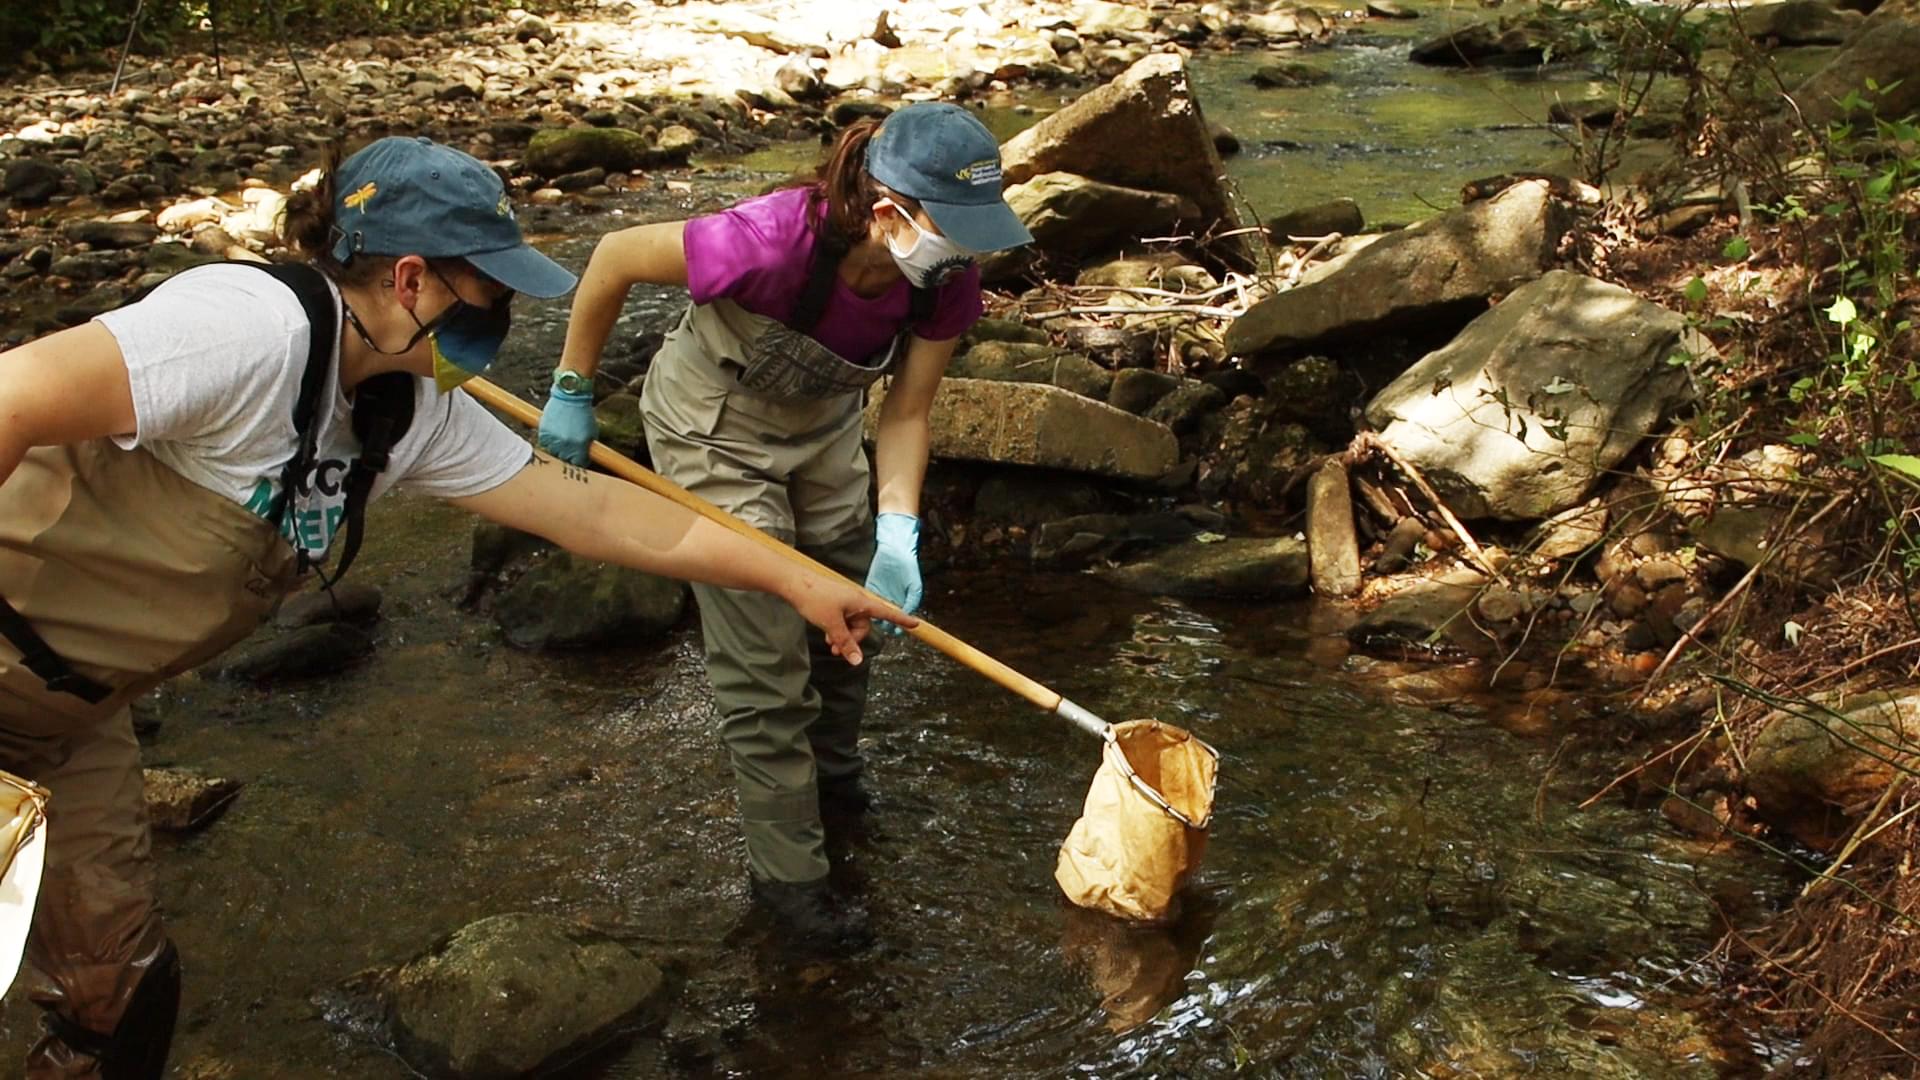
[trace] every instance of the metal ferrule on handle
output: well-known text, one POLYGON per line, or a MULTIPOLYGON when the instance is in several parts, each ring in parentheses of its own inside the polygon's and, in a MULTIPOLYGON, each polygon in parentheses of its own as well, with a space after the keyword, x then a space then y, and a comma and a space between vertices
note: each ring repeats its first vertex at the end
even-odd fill
POLYGON ((1062 697, 1053 710, 1054 714, 1066 720, 1085 731, 1099 738, 1110 739, 1112 732, 1111 725, 1100 717, 1069 699, 1062 697))
MULTIPOLYGON (((1101 739, 1110 738, 1110 726, 1102 719, 1041 684, 924 619, 906 632, 1043 710, 1060 716, 1101 739)), ((837 572, 597 441, 590 446, 590 460, 616 476, 679 505, 746 538, 815 573, 846 581, 837 572)), ((533 405, 477 376, 461 385, 476 399, 527 426, 538 428, 541 413, 533 405)))

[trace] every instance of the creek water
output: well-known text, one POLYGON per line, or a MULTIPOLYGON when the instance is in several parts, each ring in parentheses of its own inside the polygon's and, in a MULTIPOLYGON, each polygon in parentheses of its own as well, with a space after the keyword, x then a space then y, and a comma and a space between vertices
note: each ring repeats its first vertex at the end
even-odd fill
MULTIPOLYGON (((461 609, 470 522, 457 511, 400 495, 376 507, 357 576, 385 590, 379 651, 347 674, 263 691, 188 676, 158 694, 148 764, 182 764, 249 782, 230 812, 202 833, 156 839, 163 905, 186 960, 186 1001, 174 1059, 183 1077, 404 1077, 409 1071, 358 1027, 337 985, 359 970, 399 962, 469 920, 524 909, 591 921, 677 973, 672 1018, 576 1069, 580 1076, 1717 1076, 1755 1074, 1789 1048, 1711 999, 1712 974, 1698 965, 1724 916, 1738 920, 1780 901, 1788 886, 1774 863, 1677 838, 1655 812, 1610 801, 1577 813, 1575 803, 1629 763, 1575 696, 1480 692, 1474 674, 1403 667, 1348 655, 1333 613, 1308 605, 1189 604, 1116 593, 1084 575, 932 570, 927 612, 943 625, 1114 720, 1148 716, 1189 727, 1223 751, 1223 784, 1207 862, 1172 928, 1137 931, 1063 905, 1051 881, 1052 860, 1097 764, 1098 745, 912 642, 877 657, 866 747, 880 803, 841 868, 873 913, 878 946, 846 962, 794 964, 766 945, 749 915, 729 770, 716 737, 692 620, 664 642, 555 657, 508 649, 488 621, 461 609)), ((1528 80, 1413 73, 1390 46, 1362 41, 1320 55, 1348 75, 1332 90, 1264 92, 1242 86, 1244 56, 1201 61, 1194 76, 1210 112, 1249 140, 1292 139, 1234 162, 1244 190, 1279 207, 1377 189, 1370 217, 1411 217, 1470 177, 1536 163, 1554 137, 1540 128, 1445 140, 1435 133, 1508 124, 1507 90, 1528 80), (1320 95, 1326 110, 1275 106, 1273 94, 1320 95)), ((705 172, 692 190, 557 222, 548 247, 578 267, 602 230, 715 206, 752 191, 814 150, 789 146, 705 172)), ((523 310, 500 381, 525 390, 550 366, 564 332, 564 302, 523 310)), ((659 326, 680 298, 641 290, 620 332, 659 326)), ((17 992, 0 1011, 0 1046, 24 1048, 36 1023, 17 992)))

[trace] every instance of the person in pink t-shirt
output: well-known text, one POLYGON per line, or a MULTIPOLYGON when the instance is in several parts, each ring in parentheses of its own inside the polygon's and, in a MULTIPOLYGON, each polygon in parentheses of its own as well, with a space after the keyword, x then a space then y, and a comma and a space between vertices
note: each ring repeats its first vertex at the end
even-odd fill
MULTIPOLYGON (((1030 235, 1003 200, 998 144, 981 123, 957 105, 915 104, 844 130, 817 181, 748 200, 708 217, 631 227, 602 237, 582 277, 540 432, 541 447, 581 464, 594 435, 592 377, 607 338, 633 283, 685 284, 693 302, 652 361, 641 400, 649 450, 659 471, 684 487, 847 574, 911 614, 923 595, 917 557, 919 501, 928 457, 932 400, 959 337, 982 313, 977 255, 1031 242, 1030 235), (887 377, 871 471, 861 437, 866 389, 887 377)), ((753 894, 797 944, 841 951, 871 940, 863 910, 827 885, 826 821, 869 808, 857 743, 868 671, 835 658, 790 610, 744 591, 696 586, 710 678, 735 774, 753 894)))

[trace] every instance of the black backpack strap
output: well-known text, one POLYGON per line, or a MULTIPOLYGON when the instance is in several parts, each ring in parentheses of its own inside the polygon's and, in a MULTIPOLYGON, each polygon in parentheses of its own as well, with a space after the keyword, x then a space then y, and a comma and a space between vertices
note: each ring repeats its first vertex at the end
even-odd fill
POLYGON ((98 704, 113 693, 111 688, 76 672, 65 661, 4 598, 0 596, 0 633, 21 652, 21 664, 44 682, 49 690, 71 694, 90 704, 98 704))
POLYGON ((810 335, 821 319, 831 297, 839 265, 851 247, 827 224, 823 222, 817 227, 821 230, 814 245, 807 278, 799 298, 787 322, 788 326, 801 333, 810 335))
POLYGON ((938 299, 938 289, 913 287, 910 297, 907 329, 917 332, 920 326, 931 318, 936 308, 938 299))
POLYGON ((416 377, 396 370, 364 380, 356 390, 352 419, 353 429, 361 448, 344 481, 345 500, 343 517, 345 533, 338 565, 324 583, 329 589, 342 578, 356 558, 363 540, 365 511, 376 478, 388 468, 392 448, 402 439, 412 423, 415 406, 416 377))
MULTIPOLYGON (((280 491, 269 506, 268 519, 283 532, 296 483, 311 470, 317 456, 318 410, 325 388, 339 322, 339 307, 323 273, 307 264, 267 264, 246 262, 271 275, 292 291, 308 317, 310 331, 307 358, 292 416, 298 441, 295 455, 282 468, 280 491)), ((311 563, 303 550, 298 557, 300 569, 304 571, 311 563)))

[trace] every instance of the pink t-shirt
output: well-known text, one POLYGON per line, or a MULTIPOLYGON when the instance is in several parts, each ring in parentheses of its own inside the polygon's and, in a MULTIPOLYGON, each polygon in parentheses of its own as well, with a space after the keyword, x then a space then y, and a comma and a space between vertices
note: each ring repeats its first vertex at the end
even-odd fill
MULTIPOLYGON (((806 284, 816 234, 808 225, 809 190, 792 188, 746 200, 712 215, 694 218, 685 225, 683 242, 691 299, 702 304, 721 298, 731 299, 750 312, 782 321, 789 319, 806 284)), ((878 297, 861 297, 838 278, 812 337, 845 359, 863 363, 885 351, 908 317, 910 288, 904 278, 878 297)), ((927 340, 945 340, 960 336, 983 312, 978 266, 936 290, 934 314, 914 332, 927 340)))

